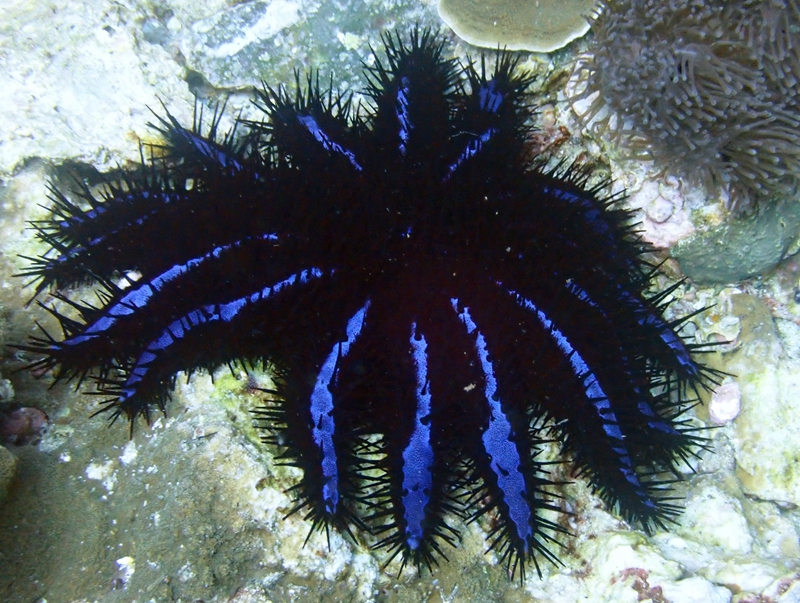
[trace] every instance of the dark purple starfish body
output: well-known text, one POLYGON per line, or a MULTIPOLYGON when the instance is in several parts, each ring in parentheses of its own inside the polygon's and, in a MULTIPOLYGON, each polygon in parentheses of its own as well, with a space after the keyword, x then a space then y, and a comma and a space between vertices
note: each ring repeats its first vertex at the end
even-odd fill
POLYGON ((94 376, 113 417, 149 418, 154 405, 164 410, 176 373, 235 362, 267 364, 275 372, 277 387, 257 417, 266 434, 305 475, 295 488, 298 505, 315 527, 369 528, 381 535, 378 545, 414 564, 430 566, 459 533, 444 518, 449 512, 496 517, 489 541, 513 573, 541 556, 556 561, 547 545, 562 528, 542 513, 558 510, 538 448, 544 438, 555 439, 607 504, 648 530, 675 516, 665 473, 703 441, 682 423, 687 390, 712 383, 716 374, 696 363, 673 325, 661 318, 664 301, 642 296, 652 270, 640 257, 646 249, 629 224, 630 218, 576 167, 548 169, 528 153, 530 79, 518 72, 513 57, 500 52, 494 72, 442 58, 444 42, 431 33, 414 31, 408 41, 386 36, 386 59, 368 70, 368 110, 354 110, 349 99, 321 89, 312 77, 293 94, 266 86, 259 98, 266 120, 239 124, 246 134, 217 135, 218 117, 205 132, 200 118, 190 130, 168 115, 159 122, 167 151, 134 174, 109 183, 100 200, 86 189, 78 203, 55 191, 54 217, 34 226, 53 251, 35 260, 29 272, 43 288, 66 289, 89 282, 104 286, 101 308, 72 302, 81 316, 76 321, 58 312, 65 336, 36 338, 25 348, 43 355, 38 366, 57 369, 57 378, 94 376), (123 291, 111 281, 130 270, 142 276, 123 291))

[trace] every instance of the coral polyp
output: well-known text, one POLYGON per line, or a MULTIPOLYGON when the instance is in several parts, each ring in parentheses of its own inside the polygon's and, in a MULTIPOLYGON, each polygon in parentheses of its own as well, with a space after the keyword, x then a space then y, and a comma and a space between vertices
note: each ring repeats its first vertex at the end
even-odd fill
POLYGON ((592 24, 594 40, 588 52, 579 59, 576 73, 577 85, 572 99, 585 121, 595 119, 594 127, 625 143, 634 156, 653 158, 658 166, 705 187, 712 194, 723 188, 728 194, 732 205, 744 208, 768 197, 792 195, 797 189, 800 170, 800 60, 800 5, 794 0, 750 0, 695 2, 691 0, 605 0, 598 8, 592 24))
POLYGON ((25 272, 78 313, 51 308, 65 334, 37 336, 23 348, 40 356, 33 367, 52 370, 57 379, 91 379, 104 399, 101 410, 134 422, 166 409, 176 374, 234 363, 267 365, 276 379, 256 417, 266 440, 281 448, 283 461, 302 470, 295 507, 317 530, 373 531, 389 559, 431 568, 460 537, 452 516, 494 517, 488 541, 512 575, 557 559, 553 544, 564 530, 562 508, 541 449, 554 440, 608 506, 647 531, 667 525, 680 511, 669 491, 679 464, 705 443, 684 415, 698 389, 712 387, 718 375, 691 357, 697 347, 679 336, 682 322, 662 318, 670 291, 651 298, 644 294, 654 273, 628 212, 584 169, 530 157, 531 81, 511 54, 498 53, 495 67, 445 58, 446 41, 431 32, 415 30, 407 37, 385 35, 385 56, 368 69, 365 106, 319 86, 318 77, 299 78, 296 90, 266 86, 256 99, 265 119, 238 122, 232 133, 219 134, 219 116, 184 127, 168 113, 155 124, 166 142, 139 170, 107 183, 101 196, 86 188, 76 196, 54 190, 53 217, 33 224, 50 249, 25 272), (89 282, 99 286, 100 306, 69 299, 68 291, 89 282))

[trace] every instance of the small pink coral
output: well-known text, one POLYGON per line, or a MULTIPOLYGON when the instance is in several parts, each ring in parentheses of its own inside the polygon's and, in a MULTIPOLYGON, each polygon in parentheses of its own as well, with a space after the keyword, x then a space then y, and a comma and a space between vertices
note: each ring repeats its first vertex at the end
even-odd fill
POLYGON ((38 442, 48 425, 48 417, 43 411, 30 407, 21 407, 5 413, 0 413, 0 442, 9 445, 21 446, 38 442))

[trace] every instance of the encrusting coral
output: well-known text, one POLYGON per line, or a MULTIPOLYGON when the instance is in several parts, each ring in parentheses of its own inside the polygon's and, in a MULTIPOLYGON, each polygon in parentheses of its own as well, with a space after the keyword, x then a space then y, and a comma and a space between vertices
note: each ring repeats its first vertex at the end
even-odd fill
POLYGON ((570 100, 582 119, 624 143, 635 156, 653 158, 658 166, 704 186, 711 192, 720 187, 727 191, 732 206, 743 208, 760 199, 793 194, 797 190, 800 163, 800 2, 793 0, 603 0, 593 19, 594 42, 588 53, 578 59, 570 100))
POLYGON ((596 0, 539 0, 535 1, 505 0, 439 0, 438 11, 441 18, 460 37, 471 44, 491 48, 501 47, 510 50, 528 50, 538 52, 551 52, 564 47, 572 41, 585 35, 589 29, 586 17, 595 8, 596 0))

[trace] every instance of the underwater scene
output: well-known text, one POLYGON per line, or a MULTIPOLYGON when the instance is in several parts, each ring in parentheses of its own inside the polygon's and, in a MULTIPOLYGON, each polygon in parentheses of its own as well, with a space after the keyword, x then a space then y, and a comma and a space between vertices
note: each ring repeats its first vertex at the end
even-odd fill
POLYGON ((0 12, 0 108, 5 122, 0 141, 0 598, 10 602, 521 602, 786 603, 800 601, 800 4, 797 0, 475 0, 13 1, 0 12))

